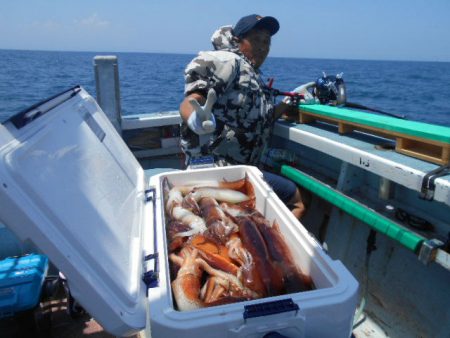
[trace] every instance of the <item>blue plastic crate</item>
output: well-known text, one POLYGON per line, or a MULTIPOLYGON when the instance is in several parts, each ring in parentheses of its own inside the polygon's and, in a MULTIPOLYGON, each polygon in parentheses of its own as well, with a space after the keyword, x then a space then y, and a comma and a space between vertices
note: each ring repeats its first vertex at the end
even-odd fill
POLYGON ((8 258, 0 261, 0 318, 12 316, 18 312, 34 308, 38 304, 42 287, 48 268, 48 258, 43 255, 32 254, 27 256, 8 258))

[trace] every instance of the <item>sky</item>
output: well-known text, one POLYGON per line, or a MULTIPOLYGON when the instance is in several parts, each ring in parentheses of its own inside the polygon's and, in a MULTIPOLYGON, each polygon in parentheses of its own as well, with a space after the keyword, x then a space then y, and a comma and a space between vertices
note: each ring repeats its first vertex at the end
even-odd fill
POLYGON ((229 0, 225 1, 201 0, 129 0, 125 1, 91 0, 66 1, 62 0, 0 0, 0 49, 112 52, 146 52, 196 54, 200 50, 211 50, 210 37, 216 28, 225 25, 234 25, 240 17, 250 14, 276 17, 280 23, 280 31, 273 38, 270 56, 281 57, 386 60, 441 61, 450 62, 450 0, 306 0, 229 0))

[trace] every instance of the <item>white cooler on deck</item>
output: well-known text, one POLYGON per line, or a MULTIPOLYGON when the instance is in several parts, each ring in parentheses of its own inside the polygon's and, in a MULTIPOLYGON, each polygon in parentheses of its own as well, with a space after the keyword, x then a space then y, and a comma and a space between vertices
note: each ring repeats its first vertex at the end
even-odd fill
POLYGON ((350 337, 359 284, 340 262, 331 260, 262 179, 261 173, 255 167, 241 166, 173 172, 154 176, 147 182, 144 171, 92 97, 81 88, 76 87, 26 112, 21 113, 0 126, 0 219, 23 239, 31 239, 67 277, 73 295, 83 306, 109 332, 116 335, 130 335, 142 329, 154 338, 181 337, 263 337, 270 332, 277 332, 288 337, 350 337), (166 175, 171 183, 178 184, 216 180, 234 180, 243 178, 247 172, 255 188, 257 209, 271 222, 276 219, 297 263, 304 273, 311 275, 317 289, 309 291, 183 312, 175 310, 169 274, 162 191, 162 180, 166 175))

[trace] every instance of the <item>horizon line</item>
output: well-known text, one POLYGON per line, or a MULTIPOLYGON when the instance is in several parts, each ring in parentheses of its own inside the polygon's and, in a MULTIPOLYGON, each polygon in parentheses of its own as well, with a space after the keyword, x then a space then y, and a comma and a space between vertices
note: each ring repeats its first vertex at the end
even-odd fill
MULTIPOLYGON (((78 50, 65 50, 43 49, 20 49, 0 48, 0 51, 8 51, 31 52, 56 52, 79 53, 96 53, 105 54, 107 53, 112 54, 116 53, 139 54, 157 54, 180 55, 195 55, 198 53, 174 52, 170 52, 152 51, 154 52, 146 51, 100 51, 78 50)), ((309 60, 329 60, 352 61, 367 61, 396 62, 411 62, 434 63, 450 63, 450 60, 416 60, 394 59, 375 59, 353 58, 340 58, 318 57, 307 57, 285 56, 268 56, 268 58, 300 59, 309 60)))

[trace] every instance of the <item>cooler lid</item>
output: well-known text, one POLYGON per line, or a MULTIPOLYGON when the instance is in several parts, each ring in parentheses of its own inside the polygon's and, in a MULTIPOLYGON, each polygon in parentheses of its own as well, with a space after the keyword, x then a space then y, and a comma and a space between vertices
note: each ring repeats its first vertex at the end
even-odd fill
POLYGON ((75 87, 13 117, 0 126, 0 219, 23 239, 30 238, 66 276, 73 295, 109 332, 121 336, 130 334, 144 327, 146 318, 146 286, 141 280, 143 261, 141 230, 144 224, 151 221, 144 195, 145 183, 144 171, 93 98, 82 87, 75 87))

